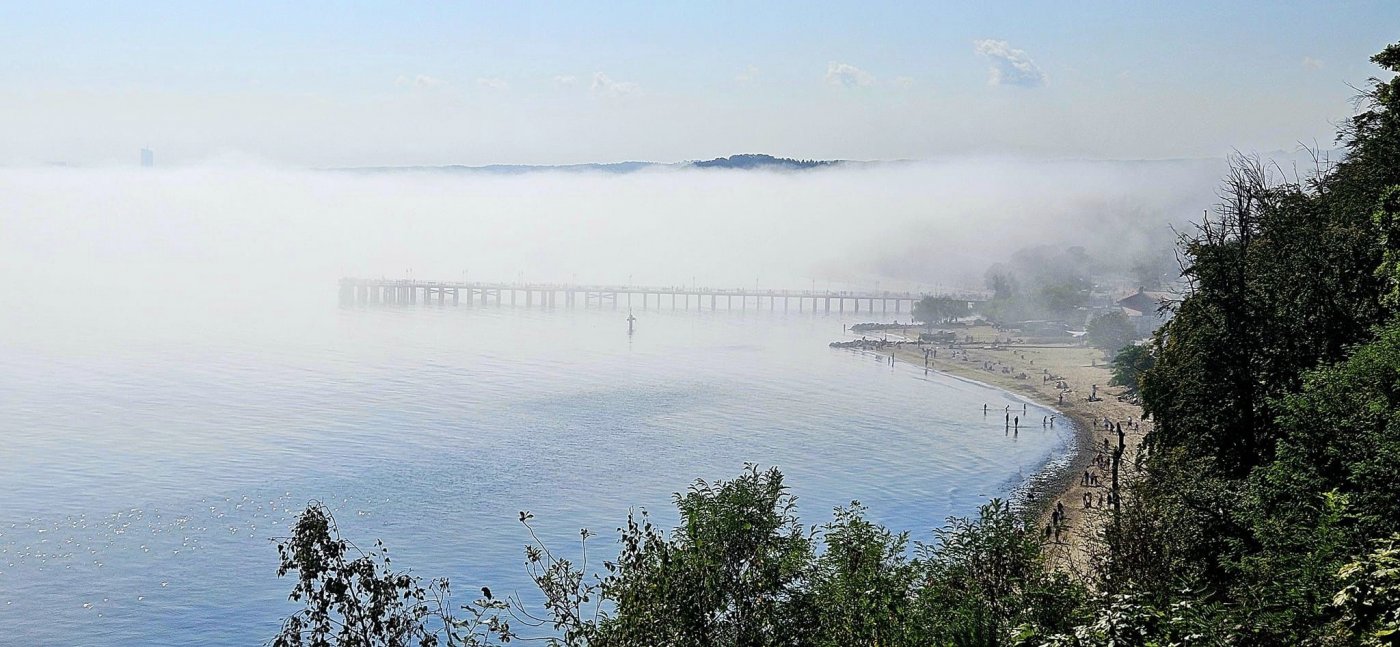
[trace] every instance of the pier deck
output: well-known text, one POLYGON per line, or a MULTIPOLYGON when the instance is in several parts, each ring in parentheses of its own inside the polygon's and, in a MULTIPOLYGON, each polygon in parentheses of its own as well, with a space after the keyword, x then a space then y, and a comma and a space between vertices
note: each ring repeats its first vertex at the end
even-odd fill
MULTIPOLYGON (((881 291, 835 291, 764 289, 526 283, 452 282, 394 279, 343 278, 340 282, 340 301, 342 305, 400 305, 431 304, 462 306, 510 304, 531 307, 581 307, 692 310, 743 310, 747 308, 818 313, 845 312, 848 304, 854 312, 902 313, 911 311, 914 303, 929 295, 911 292, 881 291)), ((941 298, 978 303, 987 297, 980 293, 959 292, 932 295, 941 298)))

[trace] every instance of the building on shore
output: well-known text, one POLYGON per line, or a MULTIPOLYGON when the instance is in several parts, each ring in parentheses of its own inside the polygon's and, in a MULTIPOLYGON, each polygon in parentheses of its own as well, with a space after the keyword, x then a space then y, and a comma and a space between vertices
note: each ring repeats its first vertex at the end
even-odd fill
POLYGON ((1174 295, 1168 292, 1146 291, 1140 286, 1136 292, 1117 300, 1117 305, 1133 324, 1139 337, 1149 337, 1162 325, 1171 318, 1171 312, 1162 307, 1174 299, 1174 295))
POLYGON ((148 148, 142 148, 140 151, 140 162, 142 167, 149 168, 154 166, 154 151, 148 148))

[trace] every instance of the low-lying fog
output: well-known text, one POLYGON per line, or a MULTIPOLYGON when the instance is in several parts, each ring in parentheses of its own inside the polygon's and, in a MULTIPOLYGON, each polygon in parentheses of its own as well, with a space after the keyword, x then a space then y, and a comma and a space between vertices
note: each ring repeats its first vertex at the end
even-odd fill
POLYGON ((977 160, 859 165, 795 172, 655 169, 628 174, 546 171, 509 176, 457 171, 372 172, 288 169, 253 165, 210 165, 181 168, 0 168, 0 297, 6 305, 0 321, 9 330, 62 330, 66 320, 134 321, 157 318, 178 323, 192 311, 236 318, 255 310, 260 322, 299 303, 331 307, 339 276, 471 280, 851 289, 982 288, 984 269, 1025 245, 1083 245, 1096 255, 1129 257, 1170 247, 1170 226, 1189 220, 1211 205, 1224 160, 1141 162, 977 160))

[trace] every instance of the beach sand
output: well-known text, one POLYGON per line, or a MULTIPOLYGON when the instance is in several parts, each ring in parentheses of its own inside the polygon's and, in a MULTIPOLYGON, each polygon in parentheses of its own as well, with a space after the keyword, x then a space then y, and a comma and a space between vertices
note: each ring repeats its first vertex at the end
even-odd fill
MULTIPOLYGON (((1073 341, 1043 341, 998 331, 989 326, 950 328, 960 339, 955 353, 944 344, 938 344, 938 357, 929 360, 929 369, 985 383, 1022 396, 1057 411, 1072 420, 1078 432, 1076 453, 1068 464, 1038 478, 1030 492, 1039 530, 1050 524, 1056 501, 1064 504, 1066 516, 1057 542, 1053 532, 1046 544, 1052 567, 1087 579, 1094 556, 1103 552, 1102 530, 1110 521, 1111 468, 1099 469, 1093 459, 1101 454, 1111 459, 1112 452, 1104 450, 1103 441, 1108 438, 1111 448, 1118 442, 1116 433, 1104 427, 1104 419, 1123 423, 1125 450, 1120 469, 1120 483, 1132 480, 1137 474, 1135 466, 1142 436, 1150 430, 1150 422, 1141 421, 1141 407, 1118 399, 1127 389, 1108 386, 1111 375, 1102 352, 1073 341), (1045 383, 1041 378, 1046 370, 1067 384, 1062 404, 1056 379, 1045 383), (1097 485, 1085 486, 1081 481, 1086 470, 1099 477, 1097 485), (1098 388, 1098 401, 1088 400, 1095 384, 1098 388), (1084 494, 1090 496, 1094 507, 1084 508, 1084 494), (1140 429, 1131 428, 1129 421, 1140 421, 1140 429), (984 370, 984 362, 993 362, 993 370, 984 370), (974 341, 963 342, 969 334, 974 341)), ((876 351, 919 366, 925 365, 924 349, 931 347, 906 344, 876 351)), ((855 333, 854 338, 898 340, 903 337, 895 331, 855 333)), ((1022 429, 1036 429, 1042 424, 1040 420, 1022 420, 1022 429)), ((909 327, 906 338, 916 340, 922 329, 909 327)))

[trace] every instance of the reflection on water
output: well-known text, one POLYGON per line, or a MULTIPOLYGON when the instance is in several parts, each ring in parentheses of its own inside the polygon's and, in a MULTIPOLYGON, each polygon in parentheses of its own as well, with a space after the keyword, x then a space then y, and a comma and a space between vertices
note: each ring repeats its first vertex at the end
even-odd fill
POLYGON ((415 307, 359 308, 215 321, 187 312, 168 327, 125 312, 95 337, 67 329, 61 346, 24 331, 0 342, 0 579, 0 624, 14 644, 142 644, 198 638, 204 644, 249 645, 265 641, 290 609, 272 541, 309 500, 325 501, 351 539, 384 539, 399 566, 459 581, 458 590, 528 591, 520 548, 527 541, 516 512, 532 510, 547 542, 572 545, 581 526, 601 532, 594 550, 604 550, 631 506, 646 506, 666 525, 673 521, 669 496, 696 478, 729 478, 748 462, 782 467, 807 523, 826 521, 831 508, 859 498, 879 521, 921 535, 951 514, 967 514, 988 497, 1004 495, 1064 446, 1067 437, 1035 426, 1008 438, 1000 416, 983 417, 982 404, 1022 406, 1006 394, 875 357, 825 348, 842 330, 839 318, 777 313, 638 312, 637 334, 626 335, 625 311, 415 307))

